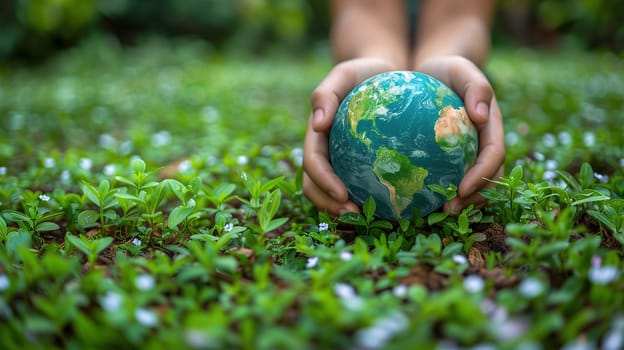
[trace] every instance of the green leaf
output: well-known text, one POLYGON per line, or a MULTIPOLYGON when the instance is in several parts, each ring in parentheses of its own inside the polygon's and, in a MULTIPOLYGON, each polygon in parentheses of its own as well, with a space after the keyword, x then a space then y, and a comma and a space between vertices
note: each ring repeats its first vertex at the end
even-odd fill
POLYGON ((108 180, 104 180, 99 184, 98 188, 97 193, 98 191, 98 198, 105 198, 109 195, 110 187, 110 183, 108 180))
POLYGON ((94 204, 99 207, 101 203, 100 202, 99 194, 96 188, 92 185, 88 183, 84 182, 83 182, 81 186, 83 192, 86 197, 94 204))
POLYGON ((376 204, 374 198, 370 195, 366 200, 363 206, 363 211, 366 221, 370 223, 373 219, 376 211, 376 204))
POLYGON ((113 237, 103 237, 94 241, 93 243, 95 246, 95 253, 98 254, 108 247, 113 241, 113 237))
POLYGON ((354 212, 347 212, 339 217, 338 220, 341 222, 348 224, 360 226, 366 226, 367 224, 366 220, 364 218, 360 213, 354 212))
POLYGON ((615 232, 616 228, 614 222, 608 217, 602 213, 598 211, 594 210, 587 210, 587 214, 597 220, 604 225, 608 227, 611 231, 615 232))
POLYGON ((125 192, 118 192, 114 194, 114 197, 119 200, 133 202, 131 203, 141 204, 145 204, 144 200, 134 195, 129 194, 125 192))
POLYGON ((188 217, 192 213, 196 206, 178 206, 172 210, 168 218, 168 226, 170 229, 174 229, 188 217))
POLYGON ((7 235, 6 250, 9 255, 14 255, 20 247, 30 248, 32 243, 32 238, 31 234, 27 231, 20 229, 21 230, 11 232, 7 235))
POLYGON ((76 218, 78 226, 85 228, 93 227, 98 225, 99 215, 99 213, 93 210, 84 210, 78 214, 77 218, 76 218))
POLYGON ((180 182, 174 179, 166 179, 164 181, 178 199, 183 202, 185 201, 185 193, 188 191, 185 185, 184 185, 180 182))
POLYGON ((145 172, 146 168, 146 164, 142 159, 138 158, 132 161, 131 166, 135 174, 140 174, 145 172))
POLYGON ((30 217, 20 212, 11 210, 6 210, 2 212, 2 216, 7 220, 11 222, 13 222, 31 221, 30 217))
POLYGON ((537 248, 536 253, 539 258, 543 258, 551 256, 559 253, 565 250, 569 245, 569 241, 557 241, 553 242, 547 243, 541 245, 537 248))
POLYGON ((594 184, 595 181, 594 176, 594 172, 590 164, 586 162, 582 164, 579 174, 579 181, 582 188, 587 188, 594 184))
POLYGON ((59 225, 53 222, 42 222, 35 227, 35 230, 38 232, 51 231, 57 230, 61 227, 59 225))
POLYGON ((4 240, 7 236, 8 232, 8 228, 6 223, 2 217, 1 215, 0 217, 0 241, 4 241, 4 240))
POLYGON ((459 233, 463 235, 464 234, 470 233, 472 231, 469 226, 469 222, 468 217, 466 211, 464 211, 459 215, 458 220, 458 225, 459 233))
POLYGON ((445 212, 434 212, 429 215, 427 219, 428 221, 428 225, 430 225, 431 226, 444 220, 448 217, 449 214, 445 212))
POLYGON ((267 226, 262 228, 264 232, 263 233, 271 232, 281 226, 288 221, 288 218, 279 218, 271 220, 267 226))
POLYGON ((572 202, 571 205, 574 206, 587 203, 591 203, 596 202, 610 200, 611 198, 607 196, 601 195, 594 195, 596 196, 592 196, 582 199, 572 202))
POLYGON ((373 228, 390 229, 394 228, 393 224, 390 222, 386 220, 374 220, 371 224, 370 222, 369 228, 373 228))
POLYGON ((88 256, 91 254, 91 249, 89 245, 82 239, 76 236, 72 235, 68 233, 66 236, 67 241, 68 241, 75 247, 88 256))
POLYGON ((509 175, 510 180, 514 181, 512 182, 521 181, 523 178, 523 169, 522 165, 516 165, 512 170, 509 175))
POLYGON ((274 188, 276 186, 285 178, 284 176, 280 176, 267 182, 263 184, 260 188, 260 192, 267 192, 274 188))

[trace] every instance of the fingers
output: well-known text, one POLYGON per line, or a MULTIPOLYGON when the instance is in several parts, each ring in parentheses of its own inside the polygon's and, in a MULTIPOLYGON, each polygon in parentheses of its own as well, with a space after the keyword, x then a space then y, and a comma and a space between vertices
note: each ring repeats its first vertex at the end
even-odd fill
MULTIPOLYGON (((459 214, 461 210, 467 207, 471 204, 475 206, 475 208, 481 208, 487 204, 487 199, 478 192, 474 192, 465 197, 458 196, 453 199, 445 204, 443 208, 445 212, 455 215, 459 214)), ((503 175, 503 167, 500 167, 492 178, 498 178, 503 175)), ((480 190, 486 188, 495 186, 495 184, 491 182, 486 182, 484 186, 480 188, 480 190)))
POLYGON ((307 173, 304 172, 303 185, 304 192, 307 198, 314 203, 319 210, 325 211, 335 218, 347 212, 359 212, 359 207, 354 203, 350 201, 342 202, 337 201, 322 190, 311 180, 307 173))
POLYGON ((488 184, 487 179, 494 179, 501 175, 501 167, 504 162, 505 154, 505 147, 503 137, 504 133, 501 113, 495 98, 494 98, 489 108, 490 112, 487 123, 475 123, 479 134, 479 153, 475 164, 465 175, 458 189, 458 196, 465 199, 488 184))
POLYGON ((328 146, 328 138, 327 134, 321 132, 317 132, 312 129, 313 117, 310 120, 304 143, 304 158, 303 165, 304 169, 303 190, 306 197, 310 200, 321 210, 325 210, 333 216, 337 216, 348 211, 359 211, 358 207, 353 202, 349 201, 348 193, 343 183, 335 174, 329 161, 328 146))
POLYGON ((444 207, 446 211, 457 212, 470 204, 481 205, 485 203, 485 199, 478 194, 479 190, 489 185, 488 179, 493 179, 501 176, 505 154, 504 135, 502 117, 493 89, 487 78, 477 66, 467 59, 457 56, 432 58, 420 67, 423 72, 431 75, 444 82, 463 99, 468 115, 473 122, 479 134, 479 153, 475 164, 465 175, 458 188, 458 196, 444 207))
POLYGON ((391 70, 390 64, 384 60, 373 58, 367 58, 365 59, 356 59, 343 62, 335 66, 321 83, 317 87, 313 92, 312 97, 312 101, 313 121, 311 125, 315 131, 328 133, 331 126, 334 116, 338 109, 341 102, 354 87, 364 80, 376 74, 386 71, 391 70))

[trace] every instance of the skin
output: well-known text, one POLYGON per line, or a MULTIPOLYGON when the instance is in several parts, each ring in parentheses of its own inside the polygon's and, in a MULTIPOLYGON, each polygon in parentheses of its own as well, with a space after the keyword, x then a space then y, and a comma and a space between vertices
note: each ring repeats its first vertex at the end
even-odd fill
POLYGON ((305 137, 303 165, 304 169, 303 189, 306 196, 320 209, 334 216, 359 210, 358 206, 349 200, 347 190, 330 165, 328 153, 328 136, 334 116, 340 103, 355 86, 369 77, 386 71, 397 70, 409 70, 422 72, 435 77, 448 85, 464 100, 468 114, 479 133, 479 154, 475 165, 467 172, 458 189, 458 196, 444 206, 444 210, 454 215, 472 203, 478 207, 485 205, 485 200, 478 192, 491 184, 484 179, 495 179, 501 176, 505 153, 502 116, 492 87, 480 68, 488 57, 490 46, 490 30, 495 4, 495 0, 432 0, 420 2, 419 15, 415 28, 409 28, 406 2, 401 0, 334 0, 331 4, 333 25, 331 35, 332 48, 336 65, 315 89, 312 95, 312 112, 305 137), (414 42, 409 41, 411 29, 414 33, 414 42))

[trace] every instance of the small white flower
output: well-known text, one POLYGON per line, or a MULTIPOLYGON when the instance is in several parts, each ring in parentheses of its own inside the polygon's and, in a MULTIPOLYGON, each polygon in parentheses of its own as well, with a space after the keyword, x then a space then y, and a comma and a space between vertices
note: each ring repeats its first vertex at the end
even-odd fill
POLYGON ((303 158, 303 149, 301 148, 293 148, 290 153, 290 156, 293 160, 297 166, 301 166, 303 158))
POLYGON ((357 295, 354 289, 351 285, 344 283, 339 283, 334 286, 334 292, 342 301, 345 307, 352 310, 356 310, 362 307, 363 303, 362 299, 357 295))
POLYGON ((409 325, 409 321, 406 316, 399 312, 396 312, 388 316, 379 319, 368 327, 359 330, 356 334, 356 342, 365 349, 374 349, 383 348, 388 341, 397 334, 401 332, 409 325))
POLYGON ((594 176, 598 182, 603 183, 608 183, 609 181, 609 175, 597 173, 595 171, 594 176))
POLYGON ((572 140, 572 137, 569 132, 565 131, 563 131, 558 134, 558 138, 562 145, 567 145, 571 144, 572 140))
POLYGON ((132 244, 135 246, 141 246, 142 242, 139 238, 135 238, 132 240, 132 244))
POLYGON ((520 140, 520 138, 517 133, 513 132, 508 132, 505 136, 505 141, 507 145, 512 146, 516 145, 520 140))
POLYGON ((98 139, 98 142, 101 147, 107 149, 113 149, 116 147, 117 141, 112 135, 108 134, 101 134, 98 139))
POLYGON ((116 170, 116 169, 115 165, 109 164, 110 165, 106 165, 103 169, 103 173, 106 175, 111 176, 115 174, 116 170))
POLYGON ((408 288, 407 286, 403 284, 399 284, 394 287, 392 292, 394 296, 398 297, 399 298, 404 298, 406 297, 408 292, 408 288))
POLYGON ((319 232, 325 231, 328 230, 329 227, 328 223, 322 222, 318 225, 318 228, 319 232))
POLYGON ((10 285, 10 281, 7 275, 1 274, 0 277, 0 292, 4 291, 8 289, 10 285))
POLYGON ((155 284, 155 280, 154 279, 151 275, 147 274, 140 274, 135 281, 136 288, 142 291, 148 291, 154 288, 155 284))
POLYGON ((607 265, 608 266, 600 266, 596 267, 596 266, 592 267, 589 271, 589 278, 592 283, 597 284, 604 285, 608 284, 616 279, 618 274, 618 271, 616 267, 607 265))
POLYGON ((170 143, 171 141, 171 135, 168 131, 164 130, 162 130, 152 135, 151 139, 151 143, 153 147, 161 147, 166 145, 170 143))
POLYGON ((341 251, 339 256, 342 261, 350 261, 352 259, 353 255, 350 251, 341 251))
POLYGON ((158 318, 156 314, 150 310, 143 308, 139 308, 135 310, 135 316, 138 322, 143 325, 148 327, 152 327, 156 325, 158 321, 158 318))
POLYGON ((184 338, 187 345, 194 349, 202 349, 217 348, 212 341, 209 333, 200 329, 188 329, 184 331, 184 338))
POLYGON ((552 147, 556 146, 557 142, 557 140, 553 134, 548 133, 543 136, 542 141, 546 147, 552 147))
POLYGON ((122 142, 119 147, 119 154, 124 155, 130 154, 132 152, 134 145, 133 147, 133 143, 131 140, 127 140, 122 142))
POLYGON ((620 164, 620 166, 624 167, 624 158, 621 158, 619 162, 620 164))
POLYGON ((467 258, 463 255, 459 254, 454 254, 452 258, 455 263, 462 265, 467 264, 468 262, 467 258))
POLYGON ((315 257, 310 257, 307 259, 306 268, 308 268, 308 269, 316 267, 318 263, 318 257, 314 256, 315 257))
POLYGON ((234 225, 232 223, 228 223, 224 226, 223 231, 225 232, 229 232, 233 229, 234 225))
POLYGON ((6 175, 7 173, 7 167, 3 166, 1 166, 0 169, 0 175, 6 175))
POLYGON ((539 161, 543 161, 545 158, 544 154, 543 154, 539 152, 534 152, 533 155, 535 159, 535 160, 539 161))
POLYGON ((38 198, 42 201, 44 202, 48 202, 50 199, 50 197, 48 195, 44 194, 40 194, 38 198))
POLYGON ((596 138, 594 133, 592 132, 585 132, 583 136, 583 141, 585 146, 590 147, 595 145, 595 140, 596 138))
POLYGON ((80 161, 80 167, 85 170, 89 170, 92 168, 93 162, 90 158, 81 158, 80 161))
POLYGON ((618 350, 624 348, 624 337, 621 331, 611 329, 605 336, 603 340, 603 344, 602 349, 607 350, 618 350))
POLYGON ((195 207, 196 206, 196 202, 195 200, 191 198, 187 203, 187 206, 191 207, 195 207))
POLYGON ((112 312, 116 311, 120 308, 122 303, 122 299, 120 295, 118 293, 109 291, 100 299, 100 303, 102 307, 105 311, 112 312))
POLYGON ((48 157, 46 158, 45 158, 43 162, 43 166, 46 168, 54 168, 56 164, 56 162, 54 158, 48 157))
POLYGON ((551 170, 556 170, 558 166, 558 162, 556 160, 552 160, 550 159, 545 161, 545 165, 546 169, 551 170))
POLYGON ((528 327, 527 323, 525 321, 518 319, 510 319, 500 323, 499 323, 495 329, 496 335, 499 339, 506 340, 511 340, 520 338, 524 335, 528 327))
POLYGON ((184 160, 180 162, 177 167, 179 172, 184 173, 190 170, 192 170, 192 162, 189 160, 184 160))
POLYGON ((482 291, 485 286, 485 282, 484 281, 480 276, 474 275, 470 275, 465 278, 464 281, 463 285, 465 290, 470 293, 478 293, 482 291))
POLYGON ((248 162, 248 157, 244 155, 241 155, 237 157, 237 164, 243 166, 241 165, 246 165, 248 162))
POLYGON ((532 298, 536 297, 540 295, 544 292, 544 286, 542 282, 538 279, 529 277, 523 280, 518 287, 519 293, 528 298, 532 298))
POLYGON ((543 173, 542 178, 546 181, 550 181, 554 180, 557 176, 557 174, 556 172, 551 170, 548 170, 543 173))
POLYGON ((71 174, 68 170, 64 170, 61 172, 60 179, 61 181, 65 183, 69 183, 71 179, 71 174))

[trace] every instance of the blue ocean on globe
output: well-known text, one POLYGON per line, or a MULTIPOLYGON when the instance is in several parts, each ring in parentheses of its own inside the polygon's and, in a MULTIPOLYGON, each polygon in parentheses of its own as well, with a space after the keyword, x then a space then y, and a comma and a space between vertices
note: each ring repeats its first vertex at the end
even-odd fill
POLYGON ((458 186, 466 171, 475 163, 478 150, 478 140, 477 131, 467 115, 461 98, 445 84, 426 74, 408 71, 392 71, 373 76, 355 87, 342 102, 335 116, 329 135, 329 151, 330 161, 335 172, 344 183, 352 200, 361 207, 368 197, 372 196, 376 204, 376 216, 388 220, 410 219, 415 212, 422 217, 440 209, 446 201, 444 197, 430 189, 429 185, 436 184, 446 188, 452 184, 458 186))

